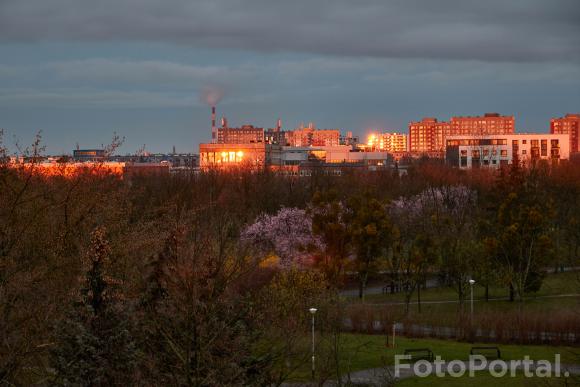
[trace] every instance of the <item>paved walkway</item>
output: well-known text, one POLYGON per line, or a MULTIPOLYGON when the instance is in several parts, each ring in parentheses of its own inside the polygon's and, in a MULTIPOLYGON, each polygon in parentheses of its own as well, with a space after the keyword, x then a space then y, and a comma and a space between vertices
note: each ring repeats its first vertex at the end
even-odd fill
MULTIPOLYGON (((385 368, 377 368, 364 370, 351 373, 349 379, 348 376, 343 377, 343 384, 349 381, 355 385, 378 386, 387 386, 389 381, 397 380, 394 377, 395 373, 393 365, 385 368)), ((580 364, 561 364, 561 375, 580 375, 580 364)), ((417 376, 412 369, 401 370, 398 379, 403 379, 417 376)), ((315 383, 284 383, 283 387, 309 387, 318 386, 315 383)), ((448 368, 448 363, 442 363, 442 370, 450 369, 452 371, 459 371, 459 366, 448 368)), ((509 377, 512 368, 517 369, 519 374, 523 373, 523 368, 519 367, 511 367, 505 377, 509 377)), ((324 384, 325 387, 330 387, 339 385, 336 381, 329 381, 324 384)), ((468 375, 469 367, 467 367, 466 375, 468 375)), ((532 366, 530 370, 535 370, 532 366)), ((489 366, 485 369, 489 370, 489 366)))
MULTIPOLYGON (((526 300, 540 299, 561 298, 576 297, 580 297, 580 293, 569 293, 571 294, 566 294, 550 295, 530 297, 526 298, 526 300)), ((459 300, 442 300, 440 301, 421 301, 421 305, 430 304, 448 304, 459 303, 459 300)), ((405 302, 378 302, 366 301, 366 304, 375 305, 405 305, 405 302)), ((489 298, 489 301, 508 301, 510 297, 498 297, 496 298, 489 298)), ((485 299, 478 298, 473 300, 475 302, 486 302, 485 299)), ((409 305, 417 305, 418 301, 412 301, 409 305)), ((463 303, 467 304, 471 301, 469 299, 465 299, 463 303)), ((517 299, 513 302, 517 304, 517 299)))

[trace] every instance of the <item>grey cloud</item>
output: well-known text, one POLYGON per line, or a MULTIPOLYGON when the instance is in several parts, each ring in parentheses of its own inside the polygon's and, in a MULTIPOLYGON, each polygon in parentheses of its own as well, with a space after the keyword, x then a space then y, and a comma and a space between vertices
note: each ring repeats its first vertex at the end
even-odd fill
POLYGON ((46 66, 60 77, 71 80, 76 80, 80 79, 98 81, 108 81, 130 83, 165 84, 183 84, 191 86, 192 82, 219 80, 225 82, 253 76, 250 68, 233 68, 226 66, 196 66, 174 62, 150 60, 140 61, 132 61, 113 59, 95 58, 91 59, 52 63, 46 66))
POLYGON ((5 89, 0 92, 0 104, 4 107, 19 107, 23 106, 30 107, 57 108, 112 108, 116 109, 139 108, 153 108, 186 107, 198 105, 196 96, 173 93, 142 91, 98 90, 58 89, 45 90, 27 89, 5 89))
POLYGON ((3 0, 0 4, 0 42, 15 42, 49 40, 72 41, 158 41, 205 47, 234 48, 262 51, 290 51, 351 56, 366 56, 392 58, 428 58, 494 61, 556 61, 579 62, 580 55, 580 2, 576 0, 477 0, 404 0, 336 0, 330 1, 295 0, 282 2, 269 0, 112 0, 93 1, 67 0, 3 0))

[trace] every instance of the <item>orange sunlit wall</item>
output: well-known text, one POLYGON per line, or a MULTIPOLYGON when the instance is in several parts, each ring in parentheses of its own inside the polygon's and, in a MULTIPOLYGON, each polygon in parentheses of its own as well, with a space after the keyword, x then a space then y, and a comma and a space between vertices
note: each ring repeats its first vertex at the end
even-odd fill
POLYGON ((253 168, 261 168, 265 166, 266 162, 266 147, 264 143, 245 143, 243 144, 200 144, 200 164, 201 168, 210 168, 214 167, 223 168, 239 166, 247 166, 253 168))
POLYGON ((570 139, 570 153, 577 153, 580 149, 580 114, 568 114, 564 117, 551 119, 550 126, 550 133, 555 134, 565 134, 569 135, 570 139))
POLYGON ((125 163, 115 162, 92 163, 88 162, 82 163, 71 163, 68 162, 64 163, 12 163, 8 164, 9 167, 27 173, 31 173, 43 176, 50 177, 60 176, 65 177, 72 177, 77 175, 80 173, 90 173, 96 175, 114 175, 122 177, 124 171, 125 163))

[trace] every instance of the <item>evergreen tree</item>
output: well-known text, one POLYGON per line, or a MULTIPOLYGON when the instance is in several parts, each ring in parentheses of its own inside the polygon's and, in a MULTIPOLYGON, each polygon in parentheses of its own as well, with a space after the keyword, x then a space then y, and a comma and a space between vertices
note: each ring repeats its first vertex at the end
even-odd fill
POLYGON ((109 262, 111 251, 103 228, 98 228, 91 234, 91 245, 85 261, 86 270, 80 294, 80 300, 74 304, 66 318, 57 325, 55 335, 56 346, 51 352, 50 361, 55 373, 54 385, 94 386, 127 385, 133 381, 137 360, 137 351, 131 333, 127 317, 116 293, 116 281, 106 276, 106 268, 109 262))

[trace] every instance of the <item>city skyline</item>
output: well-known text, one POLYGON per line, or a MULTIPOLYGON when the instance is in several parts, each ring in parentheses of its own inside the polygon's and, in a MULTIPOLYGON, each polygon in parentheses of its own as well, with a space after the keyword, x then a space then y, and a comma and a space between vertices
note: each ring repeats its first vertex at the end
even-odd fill
POLYGON ((129 154, 144 146, 151 152, 169 152, 175 144, 177 152, 195 152, 199 143, 210 140, 209 108, 200 98, 205 87, 220 87, 225 94, 218 106, 218 118, 225 114, 233 125, 251 124, 261 127, 273 127, 280 116, 286 130, 311 121, 321 128, 340 128, 363 137, 372 130, 406 132, 408 123, 430 116, 446 120, 453 116, 481 115, 486 112, 515 115, 518 132, 548 132, 551 119, 580 111, 580 28, 577 22, 580 11, 576 1, 560 0, 549 4, 540 1, 475 3, 413 1, 401 3, 369 1, 354 7, 344 1, 312 4, 299 1, 282 6, 256 0, 241 3, 224 1, 200 2, 193 6, 177 0, 162 8, 151 2, 124 1, 90 6, 58 0, 48 2, 2 2, 0 8, 0 126, 6 130, 5 141, 11 146, 15 136, 22 145, 30 143, 35 133, 41 130, 48 153, 69 153, 77 143, 84 148, 98 147, 111 140, 113 131, 127 139, 120 152, 129 154))

